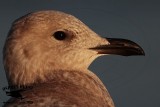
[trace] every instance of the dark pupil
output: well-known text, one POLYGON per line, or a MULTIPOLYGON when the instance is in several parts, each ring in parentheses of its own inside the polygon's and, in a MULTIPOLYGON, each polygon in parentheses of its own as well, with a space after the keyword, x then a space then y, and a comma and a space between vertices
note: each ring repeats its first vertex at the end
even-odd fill
POLYGON ((66 34, 62 31, 58 31, 54 33, 54 35, 55 39, 60 40, 64 40, 66 38, 66 34))

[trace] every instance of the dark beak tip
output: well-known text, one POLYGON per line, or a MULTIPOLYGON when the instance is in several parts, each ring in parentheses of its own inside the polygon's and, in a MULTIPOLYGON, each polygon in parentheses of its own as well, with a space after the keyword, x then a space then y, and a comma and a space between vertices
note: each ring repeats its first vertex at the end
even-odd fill
POLYGON ((142 50, 140 55, 145 56, 145 53, 143 49, 142 50))
MULTIPOLYGON (((137 47, 137 55, 144 56, 145 56, 145 52, 142 47, 141 47, 137 44, 135 42, 135 44, 137 47)), ((135 47, 135 49, 136 49, 136 48, 135 47)))

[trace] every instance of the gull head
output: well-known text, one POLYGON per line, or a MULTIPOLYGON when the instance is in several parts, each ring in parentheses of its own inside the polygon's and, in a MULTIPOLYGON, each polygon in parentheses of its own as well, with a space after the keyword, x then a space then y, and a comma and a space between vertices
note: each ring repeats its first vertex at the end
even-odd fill
POLYGON ((35 83, 39 81, 45 81, 46 77, 56 70, 72 70, 74 71, 78 70, 83 72, 87 70, 89 65, 91 64, 93 60, 99 56, 104 55, 112 54, 128 56, 133 55, 144 55, 144 51, 140 46, 133 42, 129 40, 124 39, 102 38, 88 27, 82 22, 78 19, 71 15, 62 12, 56 11, 40 11, 38 12, 30 13, 14 21, 10 30, 8 34, 4 48, 3 54, 4 66, 9 84, 12 85, 22 85, 31 84, 35 83))

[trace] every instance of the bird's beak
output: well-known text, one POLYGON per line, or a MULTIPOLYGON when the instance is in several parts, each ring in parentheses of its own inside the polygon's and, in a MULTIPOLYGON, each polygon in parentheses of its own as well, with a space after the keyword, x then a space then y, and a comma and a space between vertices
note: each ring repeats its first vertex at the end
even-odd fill
POLYGON ((110 44, 97 46, 98 47, 89 48, 92 49, 98 52, 98 54, 109 54, 120 55, 125 56, 140 55, 145 55, 144 51, 143 50, 139 45, 132 41, 124 39, 112 38, 106 38, 108 42, 109 41, 110 44))

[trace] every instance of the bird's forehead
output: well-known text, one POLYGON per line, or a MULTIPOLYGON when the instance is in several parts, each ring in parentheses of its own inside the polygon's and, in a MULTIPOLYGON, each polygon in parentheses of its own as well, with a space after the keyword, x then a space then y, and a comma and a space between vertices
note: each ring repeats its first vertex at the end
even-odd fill
POLYGON ((50 15, 48 12, 48 14, 50 18, 47 18, 45 19, 49 19, 48 24, 53 24, 50 26, 58 30, 59 28, 59 30, 61 29, 68 30, 72 31, 72 30, 76 32, 80 32, 85 30, 89 30, 87 26, 77 18, 69 14, 64 13, 60 12, 52 12, 50 15))
POLYGON ((60 29, 73 30, 78 33, 79 32, 87 31, 88 29, 88 28, 85 24, 75 17, 69 14, 63 13, 64 12, 54 11, 42 11, 38 12, 32 13, 22 17, 22 18, 17 19, 14 24, 15 26, 19 28, 18 26, 22 27, 20 28, 25 27, 25 29, 28 25, 28 28, 33 29, 38 28, 45 29, 49 29, 53 30, 54 29, 56 30, 60 29))
POLYGON ((36 23, 41 22, 43 24, 44 21, 45 23, 46 24, 51 24, 49 25, 53 24, 62 25, 60 24, 65 25, 78 25, 82 23, 80 20, 73 16, 72 15, 57 11, 42 11, 38 12, 32 13, 25 17, 23 18, 29 22, 36 23))
MULTIPOLYGON (((69 14, 63 13, 64 12, 52 11, 43 11, 41 12, 33 13, 33 16, 37 22, 35 23, 38 24, 43 25, 43 24, 47 26, 53 33, 54 29, 55 31, 60 30, 67 30, 73 32, 77 34, 92 33, 89 31, 91 31, 86 25, 77 18, 69 14), (38 21, 39 19, 41 23, 38 23, 38 21)), ((35 22, 34 20, 33 22, 35 22)))
MULTIPOLYGON (((76 43, 80 41, 85 41, 83 43, 89 39, 93 40, 97 40, 93 37, 98 38, 94 32, 82 22, 80 20, 73 16, 62 12, 54 11, 41 11, 39 12, 32 13, 22 17, 23 18, 18 19, 12 27, 12 31, 16 33, 17 34, 12 36, 14 37, 18 37, 29 38, 31 38, 27 40, 29 40, 36 37, 38 38, 40 37, 45 39, 43 40, 49 40, 49 37, 55 33, 53 32, 60 31, 66 31, 67 34, 72 35, 72 37, 76 38, 77 39, 72 39, 72 43, 76 43)), ((38 39, 36 40, 40 40, 42 39, 38 39)))

